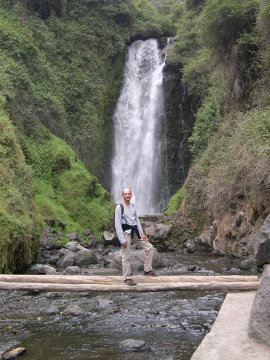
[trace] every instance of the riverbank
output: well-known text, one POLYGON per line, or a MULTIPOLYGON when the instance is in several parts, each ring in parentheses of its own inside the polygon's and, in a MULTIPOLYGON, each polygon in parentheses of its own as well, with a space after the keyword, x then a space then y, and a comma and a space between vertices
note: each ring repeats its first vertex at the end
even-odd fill
POLYGON ((259 343, 248 336, 248 322, 256 291, 251 291, 247 292, 228 293, 219 312, 215 322, 210 331, 205 337, 191 358, 191 360, 265 360, 269 360, 270 356, 270 347, 259 343))

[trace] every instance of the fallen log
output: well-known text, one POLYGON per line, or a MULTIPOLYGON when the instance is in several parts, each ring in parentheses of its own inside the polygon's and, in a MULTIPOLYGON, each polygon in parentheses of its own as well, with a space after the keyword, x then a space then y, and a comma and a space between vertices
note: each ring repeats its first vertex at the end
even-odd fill
MULTIPOLYGON (((30 283, 48 283, 71 284, 123 284, 123 276, 109 276, 93 275, 89 276, 85 275, 81 276, 82 275, 8 275, 0 274, 0 281, 5 282, 30 283)), ((172 276, 164 276, 152 277, 140 275, 132 276, 138 283, 152 283, 157 284, 162 283, 189 282, 196 283, 205 282, 203 283, 218 282, 258 282, 258 276, 225 275, 219 276, 174 275, 172 276)))
POLYGON ((112 292, 125 291, 146 292, 186 290, 224 290, 231 291, 236 290, 244 291, 257 290, 260 282, 231 282, 213 281, 211 282, 206 282, 196 283, 192 282, 154 283, 142 283, 135 286, 129 286, 123 283, 119 284, 112 283, 110 284, 72 284, 50 283, 28 283, 6 282, 0 282, 0 290, 17 290, 30 291, 34 290, 43 291, 63 291, 67 292, 94 291, 107 291, 112 292))

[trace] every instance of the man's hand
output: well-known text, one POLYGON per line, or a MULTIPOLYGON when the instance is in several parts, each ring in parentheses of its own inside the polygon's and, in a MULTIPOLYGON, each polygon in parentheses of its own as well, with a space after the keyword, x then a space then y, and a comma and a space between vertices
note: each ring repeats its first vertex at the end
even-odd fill
POLYGON ((127 242, 126 241, 120 244, 123 245, 121 246, 127 247, 127 242))
POLYGON ((149 241, 148 237, 144 234, 142 234, 141 237, 144 241, 149 242, 149 241))

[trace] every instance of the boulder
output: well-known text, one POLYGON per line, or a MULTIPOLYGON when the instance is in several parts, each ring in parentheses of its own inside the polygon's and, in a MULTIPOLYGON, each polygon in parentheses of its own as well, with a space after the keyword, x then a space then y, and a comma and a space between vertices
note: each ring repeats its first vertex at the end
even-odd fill
POLYGON ((120 348, 121 348, 127 351, 143 351, 150 350, 150 346, 146 344, 147 343, 143 340, 129 339, 127 339, 120 342, 120 348))
POLYGON ((80 245, 77 241, 71 241, 67 243, 64 246, 64 248, 75 253, 80 250, 84 249, 84 247, 80 245))
POLYGON ((32 274, 45 275, 43 274, 52 275, 57 274, 57 272, 55 268, 48 265, 40 264, 32 264, 34 265, 30 265, 28 269, 28 272, 32 274))
POLYGON ((74 262, 74 264, 78 266, 82 266, 94 264, 97 264, 97 258, 94 252, 90 250, 86 249, 82 249, 75 253, 74 262))
POLYGON ((72 266, 74 265, 74 261, 75 255, 74 253, 68 250, 67 249, 67 253, 57 262, 56 266, 61 270, 65 270, 68 266, 72 266))
POLYGON ((213 246, 212 241, 210 236, 203 236, 203 235, 195 238, 195 244, 199 249, 200 251, 204 251, 208 252, 213 250, 213 246))
POLYGON ((252 308, 250 315, 249 324, 249 335, 254 338, 260 342, 270 345, 270 265, 267 265, 262 275, 260 283, 259 288, 256 293, 252 308))
POLYGON ((75 275, 80 274, 82 273, 81 269, 77 266, 68 266, 63 272, 64 275, 75 275))
POLYGON ((75 304, 72 304, 68 305, 65 309, 62 314, 65 316, 78 316, 82 315, 86 313, 86 311, 82 309, 82 308, 75 304))
POLYGON ((48 250, 57 249, 61 248, 61 244, 57 237, 59 237, 57 231, 53 229, 47 229, 43 231, 39 238, 40 246, 48 250))
POLYGON ((246 259, 244 259, 244 260, 240 262, 239 267, 242 270, 250 270, 256 265, 255 262, 254 258, 250 257, 246 259))
POLYGON ((257 265, 260 266, 266 264, 270 264, 270 215, 268 215, 264 222, 262 227, 260 228, 258 232, 251 236, 246 240, 247 244, 246 247, 248 255, 249 254, 253 256, 257 265))
POLYGON ((79 238, 78 234, 76 233, 78 232, 70 232, 66 234, 66 237, 71 241, 77 241, 79 238))
POLYGON ((167 245, 166 240, 167 242, 168 235, 172 227, 172 225, 171 224, 157 223, 155 224, 151 224, 150 226, 146 226, 145 228, 145 232, 147 236, 148 236, 152 243, 158 245, 160 249, 167 249, 167 245))
POLYGON ((55 315, 60 313, 59 309, 55 306, 52 306, 48 308, 43 310, 42 313, 42 314, 47 315, 55 315))

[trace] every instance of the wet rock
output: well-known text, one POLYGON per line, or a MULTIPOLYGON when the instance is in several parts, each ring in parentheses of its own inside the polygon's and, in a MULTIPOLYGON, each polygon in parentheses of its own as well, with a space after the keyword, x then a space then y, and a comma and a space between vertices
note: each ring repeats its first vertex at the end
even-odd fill
POLYGON ((26 352, 26 348, 20 347, 19 347, 4 353, 3 355, 2 353, 1 359, 6 360, 14 359, 26 352))
POLYGON ((74 264, 75 254, 72 252, 66 249, 64 250, 67 250, 66 254, 58 261, 56 265, 59 269, 63 270, 67 268, 69 266, 73 266, 74 264))
POLYGON ((251 236, 246 240, 247 242, 247 253, 253 256, 257 265, 259 266, 265 264, 269 264, 270 262, 270 215, 268 215, 262 226, 257 233, 251 236))
POLYGON ((240 262, 239 267, 242 270, 248 270, 252 269, 255 265, 255 260, 252 258, 248 258, 240 262))
POLYGON ((213 255, 221 257, 224 257, 225 256, 225 252, 219 249, 214 249, 213 251, 213 255))
POLYGON ((270 323, 270 298, 269 293, 270 295, 270 266, 267 265, 262 275, 260 283, 259 288, 256 293, 251 312, 250 316, 249 325, 249 335, 254 338, 263 343, 269 345, 270 323))
POLYGON ((63 272, 64 275, 75 275, 80 274, 82 273, 81 269, 77 266, 68 266, 63 272))
POLYGON ((86 313, 86 311, 79 306, 75 304, 71 304, 66 307, 62 314, 66 316, 78 316, 82 315, 86 313))
POLYGON ((94 252, 90 250, 86 249, 82 249, 84 250, 79 250, 79 251, 75 253, 74 262, 74 264, 78 266, 82 266, 94 264, 97 264, 97 258, 94 252))
POLYGON ((192 271, 192 272, 196 270, 197 268, 197 266, 195 265, 189 265, 187 268, 188 271, 192 271))
POLYGON ((28 269, 28 272, 32 274, 45 274, 52 275, 57 274, 57 272, 55 268, 48 265, 40 264, 32 264, 34 265, 30 265, 28 269))
POLYGON ((147 343, 143 340, 129 339, 127 339, 120 342, 120 348, 121 348, 127 351, 143 351, 150 350, 150 346, 146 344, 147 343))
POLYGON ((55 306, 52 306, 48 308, 43 310, 42 313, 42 314, 47 315, 55 315, 60 313, 59 309, 55 306))

